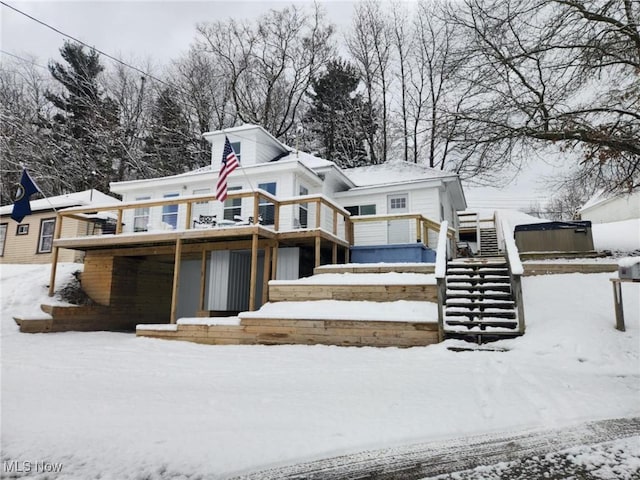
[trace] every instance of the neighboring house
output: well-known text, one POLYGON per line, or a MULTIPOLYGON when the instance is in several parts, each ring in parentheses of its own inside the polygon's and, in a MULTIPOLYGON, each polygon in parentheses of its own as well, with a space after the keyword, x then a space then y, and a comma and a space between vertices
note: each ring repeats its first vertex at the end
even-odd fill
POLYGON ((590 199, 579 211, 582 220, 588 220, 594 223, 607 223, 640 218, 640 190, 636 190, 635 192, 616 195, 607 195, 602 192, 600 192, 590 199))
MULTIPOLYGON (((13 205, 0 206, 0 263, 23 263, 27 264, 48 263, 52 262, 53 241, 57 218, 56 211, 68 207, 110 205, 117 203, 118 199, 95 190, 86 191, 31 201, 32 214, 25 217, 22 222, 16 222, 11 217, 13 205)), ((102 214, 101 218, 94 218, 86 217, 92 221, 71 220, 67 221, 61 234, 66 237, 74 237, 92 235, 102 232, 108 222, 106 216, 102 214)), ((82 261, 83 255, 81 251, 66 250, 59 253, 58 261, 65 262, 77 262, 82 261)))
MULTIPOLYGON (((339 169, 335 163, 295 150, 283 144, 259 126, 245 125, 203 135, 211 144, 213 164, 192 172, 163 178, 112 183, 111 191, 123 197, 119 207, 116 234, 108 237, 60 238, 54 241, 55 248, 86 251, 83 287, 98 304, 113 307, 112 318, 119 311, 139 315, 136 323, 174 321, 179 317, 229 315, 239 311, 256 309, 266 301, 268 279, 295 279, 313 274, 313 267, 329 263, 349 263, 354 247, 370 247, 380 262, 385 260, 385 253, 377 248, 388 245, 403 246, 390 257, 395 261, 412 261, 416 249, 436 248, 440 222, 446 219, 454 229, 457 224, 456 211, 466 209, 465 198, 457 175, 406 163, 397 163, 346 170, 339 169), (229 139, 242 165, 228 177, 229 196, 224 203, 214 199, 225 136, 229 139)), ((63 215, 78 215, 87 211, 80 208, 66 211, 63 215)))

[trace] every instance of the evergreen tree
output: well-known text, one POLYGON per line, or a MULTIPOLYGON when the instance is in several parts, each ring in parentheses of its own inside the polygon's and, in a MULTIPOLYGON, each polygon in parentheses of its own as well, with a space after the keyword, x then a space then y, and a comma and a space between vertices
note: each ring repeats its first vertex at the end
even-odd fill
POLYGON ((357 71, 349 63, 338 60, 332 60, 328 64, 325 72, 312 80, 312 105, 306 116, 306 123, 319 140, 318 150, 320 155, 335 162, 343 168, 353 167, 366 164, 368 159, 365 146, 366 133, 374 127, 368 120, 366 104, 362 97, 356 92, 359 82, 357 71))
POLYGON ((99 76, 103 70, 98 54, 93 50, 86 52, 82 45, 69 42, 65 42, 60 52, 67 65, 56 62, 49 64, 50 73, 62 88, 59 94, 49 91, 44 95, 58 110, 49 123, 49 134, 59 147, 59 153, 55 158, 56 170, 65 176, 65 185, 61 190, 82 190, 90 188, 97 188, 106 192, 109 188, 109 182, 114 179, 114 165, 118 164, 123 153, 119 140, 120 136, 119 113, 117 104, 104 94, 98 83, 99 76))
POLYGON ((152 123, 150 133, 145 139, 144 149, 146 162, 156 175, 170 175, 188 171, 198 166, 197 158, 193 158, 194 146, 197 139, 192 135, 190 125, 182 108, 176 101, 176 92, 170 86, 161 91, 155 102, 152 113, 152 123))

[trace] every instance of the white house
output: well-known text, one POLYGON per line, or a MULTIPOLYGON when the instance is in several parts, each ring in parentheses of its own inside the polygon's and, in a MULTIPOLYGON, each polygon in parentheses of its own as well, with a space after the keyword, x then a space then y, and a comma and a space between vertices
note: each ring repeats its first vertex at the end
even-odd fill
MULTIPOLYGON (((0 206, 0 263, 50 263, 52 259, 53 239, 57 221, 56 210, 77 206, 89 207, 94 206, 113 205, 120 201, 116 198, 102 193, 94 189, 85 191, 34 200, 30 202, 32 214, 27 216, 20 222, 14 221, 11 217, 13 205, 0 206)), ((98 232, 102 233, 109 228, 109 214, 104 214, 100 216, 87 216, 84 222, 76 219, 66 222, 63 234, 67 236, 81 236, 92 235, 98 232)), ((82 252, 66 251, 61 253, 58 261, 74 261, 78 262, 82 260, 82 252)))
POLYGON ((594 223, 607 223, 640 218, 640 190, 630 193, 626 193, 615 195, 609 195, 599 192, 586 203, 579 211, 582 220, 588 220, 594 223))
MULTIPOLYGON (((457 175, 407 163, 396 163, 345 170, 338 168, 335 163, 295 150, 283 144, 258 125, 245 125, 203 135, 211 144, 212 164, 193 172, 162 178, 113 183, 111 191, 122 196, 115 235, 110 238, 59 238, 53 243, 57 248, 78 249, 86 252, 83 286, 100 304, 141 309, 141 305, 131 305, 136 291, 144 291, 145 311, 155 310, 154 316, 168 314, 165 298, 171 297, 171 321, 183 316, 228 314, 236 311, 257 309, 265 301, 268 279, 293 279, 312 274, 315 266, 326 263, 382 261, 433 261, 441 220, 447 220, 454 229, 457 223, 456 211, 466 209, 465 197, 457 175), (214 195, 226 135, 229 139, 242 165, 228 176, 229 198, 222 204, 214 195)), ((82 209, 72 209, 63 215, 81 214, 82 209)))

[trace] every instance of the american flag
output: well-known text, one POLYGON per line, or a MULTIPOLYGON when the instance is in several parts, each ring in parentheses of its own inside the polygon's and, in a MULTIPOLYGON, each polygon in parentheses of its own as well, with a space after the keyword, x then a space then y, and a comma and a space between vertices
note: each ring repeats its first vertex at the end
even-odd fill
POLYGON ((222 162, 216 188, 216 197, 223 203, 227 197, 227 176, 240 165, 227 136, 225 139, 225 144, 222 157, 222 162))

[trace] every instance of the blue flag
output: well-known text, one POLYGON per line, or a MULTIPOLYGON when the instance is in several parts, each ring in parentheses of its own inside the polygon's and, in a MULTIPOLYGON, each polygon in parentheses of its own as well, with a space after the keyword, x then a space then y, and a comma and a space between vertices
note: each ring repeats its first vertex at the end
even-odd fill
POLYGON ((30 205, 30 196, 40 191, 26 169, 23 169, 21 178, 16 195, 12 212, 11 217, 13 219, 18 223, 22 221, 24 217, 32 213, 30 205))

